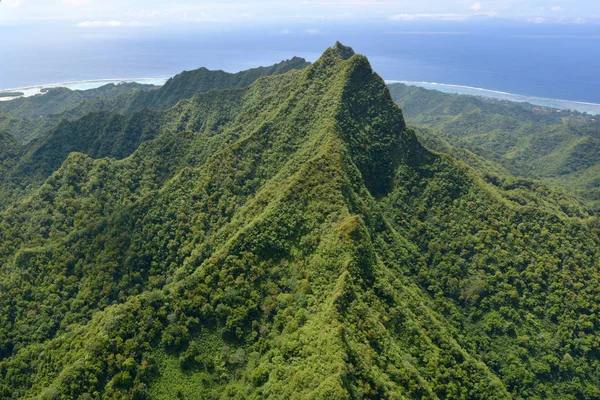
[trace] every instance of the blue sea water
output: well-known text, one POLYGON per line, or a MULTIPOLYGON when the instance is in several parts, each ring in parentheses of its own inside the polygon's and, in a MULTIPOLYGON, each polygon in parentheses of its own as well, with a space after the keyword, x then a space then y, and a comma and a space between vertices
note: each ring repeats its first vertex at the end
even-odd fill
POLYGON ((450 23, 390 22, 358 25, 341 23, 313 25, 255 27, 251 26, 173 29, 141 28, 94 29, 20 26, 0 26, 0 89, 5 89, 60 82, 101 79, 159 78, 202 66, 232 71, 270 64, 298 55, 313 61, 338 39, 369 58, 374 68, 385 80, 432 82, 473 87, 522 95, 583 102, 600 103, 600 34, 596 25, 559 24, 555 25, 506 22, 454 22, 450 23))

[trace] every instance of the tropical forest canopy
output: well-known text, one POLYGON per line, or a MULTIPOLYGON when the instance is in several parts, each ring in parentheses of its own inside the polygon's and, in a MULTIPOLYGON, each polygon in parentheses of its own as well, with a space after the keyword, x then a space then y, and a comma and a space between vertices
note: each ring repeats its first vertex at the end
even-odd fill
MULTIPOLYGON (((471 96, 449 94, 401 84, 392 84, 389 89, 395 101, 403 107, 404 114, 410 124, 436 132, 431 135, 423 133, 422 140, 442 140, 457 148, 464 149, 495 162, 517 176, 539 180, 551 186, 558 187, 574 195, 596 212, 600 210, 600 118, 574 111, 556 109, 521 103, 494 100, 471 96)), ((431 148, 443 151, 430 141, 431 148)))
POLYGON ((233 74, 203 69, 179 74, 161 88, 112 86, 88 95, 61 90, 22 100, 0 110, 0 398, 211 399, 215 398, 426 399, 594 399, 600 397, 600 224, 593 212, 593 197, 580 186, 583 202, 567 193, 560 172, 593 174, 593 159, 569 168, 577 144, 596 139, 587 116, 568 115, 566 120, 515 105, 440 94, 399 86, 388 88, 363 56, 337 42, 312 65, 297 57, 273 66, 233 74), (548 164, 533 163, 531 150, 545 155, 548 164), (567 151, 554 144, 562 140, 574 145, 567 151), (540 144, 547 131, 557 137, 540 144))

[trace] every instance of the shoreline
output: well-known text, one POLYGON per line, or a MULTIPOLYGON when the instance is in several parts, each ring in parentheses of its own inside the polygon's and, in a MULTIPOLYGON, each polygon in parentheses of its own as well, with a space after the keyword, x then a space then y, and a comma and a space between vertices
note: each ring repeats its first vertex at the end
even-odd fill
POLYGON ((126 78, 124 79, 98 79, 75 81, 71 81, 38 85, 32 85, 18 88, 0 89, 0 101, 7 101, 23 97, 29 97, 40 94, 43 94, 42 90, 62 87, 74 90, 85 90, 94 89, 109 84, 127 83, 136 82, 134 83, 149 84, 159 86, 163 85, 169 78, 126 78), (2 94, 8 92, 23 92, 24 96, 14 97, 3 97, 2 94))
MULTIPOLYGON (((515 102, 528 103, 539 106, 554 108, 561 110, 569 110, 587 113, 593 115, 600 115, 600 104, 588 102, 548 98, 518 94, 475 87, 443 83, 419 81, 385 80, 386 84, 400 83, 405 85, 421 87, 430 90, 437 90, 445 93, 478 96, 515 102)), ((0 89, 0 101, 8 101, 20 98, 43 94, 41 90, 62 87, 74 90, 85 90, 94 89, 111 83, 115 84, 129 82, 162 86, 169 78, 123 78, 121 79, 97 79, 63 82, 14 88, 0 89), (1 95, 8 92, 24 92, 23 96, 6 97, 1 95)))
POLYGON ((421 87, 430 90, 435 90, 451 94, 458 94, 485 97, 500 100, 504 100, 513 102, 528 103, 539 106, 554 108, 560 110, 569 110, 587 113, 593 115, 600 115, 600 104, 596 103, 568 100, 548 98, 510 93, 506 92, 468 86, 430 82, 407 81, 395 80, 385 80, 386 84, 400 83, 405 85, 421 87))

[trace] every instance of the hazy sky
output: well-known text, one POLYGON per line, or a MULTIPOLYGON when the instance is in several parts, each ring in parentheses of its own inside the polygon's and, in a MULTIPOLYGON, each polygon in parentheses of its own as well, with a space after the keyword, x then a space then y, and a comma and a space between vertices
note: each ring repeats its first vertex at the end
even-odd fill
POLYGON ((179 26, 187 24, 205 25, 229 23, 262 24, 308 23, 312 21, 399 21, 462 21, 478 19, 513 19, 533 23, 547 23, 551 22, 587 24, 600 22, 600 0, 594 0, 410 0, 325 0, 251 1, 229 0, 213 1, 171 0, 167 1, 149 0, 0 0, 0 24, 7 25, 52 22, 80 28, 129 28, 150 26, 159 27, 179 26))

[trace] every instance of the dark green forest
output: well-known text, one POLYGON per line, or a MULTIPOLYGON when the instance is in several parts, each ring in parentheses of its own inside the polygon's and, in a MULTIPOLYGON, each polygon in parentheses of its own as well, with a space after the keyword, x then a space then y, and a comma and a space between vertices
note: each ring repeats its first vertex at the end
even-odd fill
MULTIPOLYGON (((5 130, 18 140, 32 139, 21 148, 23 155, 13 167, 5 173, 0 173, 0 181, 6 189, 0 192, 0 209, 42 183, 63 163, 71 152, 81 152, 95 158, 109 157, 124 158, 133 153, 141 143, 152 139, 182 118, 182 108, 191 107, 183 102, 172 110, 167 110, 181 100, 192 102, 193 95, 226 88, 237 88, 247 86, 262 76, 283 73, 293 69, 301 69, 309 64, 303 59, 295 57, 269 67, 260 67, 234 74, 202 68, 194 71, 184 72, 168 80, 165 85, 156 90, 146 85, 131 84, 107 85, 86 91, 72 91, 68 89, 52 89, 43 95, 19 99, 21 103, 5 108, 7 113, 5 130), (26 119, 27 116, 40 114, 51 108, 61 113, 47 115, 38 119, 26 119), (29 133, 23 136, 23 129, 29 133), (47 106, 44 99, 52 104, 47 106)), ((0 122, 2 117, 0 103, 0 122)))
MULTIPOLYGON (((600 224, 590 205, 530 173, 516 174, 497 152, 478 152, 453 140, 479 128, 449 123, 441 130, 439 109, 418 120, 417 104, 424 115, 433 102, 389 89, 363 56, 336 42, 313 65, 297 58, 269 67, 233 74, 202 69, 178 75, 161 88, 83 100, 65 113, 51 129, 39 129, 34 136, 21 135, 23 125, 5 125, 0 136, 0 398, 80 399, 263 399, 600 399, 600 224)), ((533 123, 511 104, 490 104, 503 117, 533 126, 560 125, 552 113, 533 123)), ((5 112, 6 118, 32 122, 25 116, 5 112)))
POLYGON ((19 97, 24 95, 24 93, 22 92, 7 91, 4 91, 0 92, 0 97, 19 97))
POLYGON ((99 97, 108 100, 112 100, 124 94, 128 94, 135 93, 139 91, 146 91, 158 89, 157 86, 128 82, 123 82, 116 84, 112 83, 104 85, 96 89, 80 90, 72 90, 67 88, 61 87, 42 89, 43 95, 39 95, 28 97, 24 97, 10 101, 0 102, 0 112, 4 112, 16 117, 36 119, 63 112, 76 107, 83 101, 87 99, 93 99, 99 97))
MULTIPOLYGON (((550 186, 561 188, 575 196, 594 212, 600 210, 600 118, 570 110, 560 110, 523 103, 508 102, 471 96, 449 94, 401 84, 392 84, 389 89, 395 101, 402 106, 406 117, 410 124, 423 128, 422 141, 442 139, 453 147, 463 149, 495 162, 516 176, 539 180, 550 186)), ((432 148, 443 151, 439 149, 431 142, 432 148)))
POLYGON ((179 100, 192 98, 195 94, 221 89, 247 86, 260 77, 284 73, 292 69, 300 69, 309 64, 299 56, 268 67, 260 67, 233 74, 222 71, 212 71, 205 68, 184 72, 170 79, 161 87, 134 83, 108 84, 99 88, 81 91, 62 88, 47 89, 43 95, 17 99, 9 102, 0 102, 0 131, 6 131, 19 141, 25 144, 45 135, 59 123, 65 120, 76 120, 94 112, 129 113, 146 109, 163 110, 174 106, 179 100))

